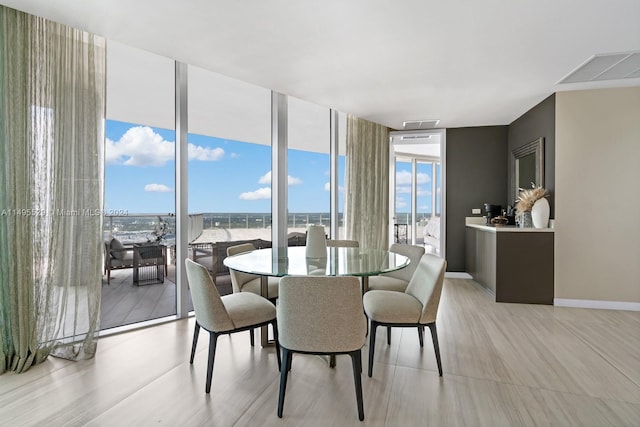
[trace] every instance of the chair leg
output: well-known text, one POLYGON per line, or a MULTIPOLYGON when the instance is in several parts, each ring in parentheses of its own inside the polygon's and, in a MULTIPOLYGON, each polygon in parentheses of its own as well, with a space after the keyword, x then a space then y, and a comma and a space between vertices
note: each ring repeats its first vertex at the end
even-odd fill
POLYGON ((254 332, 254 329, 251 329, 249 330, 250 334, 250 344, 253 348, 255 344, 254 332))
POLYGON ((375 348, 375 339, 378 323, 372 320, 370 323, 370 337, 369 352, 369 356, 368 377, 372 377, 373 364, 375 348))
POLYGON ((349 354, 351 355, 352 362, 354 379, 358 411, 359 420, 362 421, 364 420, 363 398, 362 392, 361 373, 362 369, 361 354, 361 350, 357 350, 349 354))
POLYGON ((107 284, 110 285, 110 271, 112 270, 108 269, 107 272, 107 284))
POLYGON ((284 366, 281 368, 279 394, 277 413, 278 417, 282 419, 283 408, 285 396, 287 380, 292 358, 290 350, 283 347, 283 356, 284 366))
POLYGON ((423 339, 424 331, 424 327, 422 326, 418 326, 418 332, 420 347, 422 348, 424 345, 424 337, 423 339))
POLYGON ((200 330, 200 326, 196 320, 195 324, 193 337, 191 353, 190 360, 190 364, 193 364, 193 362, 196 350, 199 334, 200 330))
POLYGON ((279 371, 281 370, 281 350, 280 348, 278 334, 277 321, 274 319, 273 323, 272 321, 272 326, 275 344, 278 367, 279 371))
POLYGON ((436 326, 435 322, 428 324, 428 325, 430 329, 436 357, 439 375, 440 376, 444 375, 443 374, 439 346, 438 340, 436 326))
POLYGON ((388 345, 391 345, 391 327, 389 326, 387 326, 387 341, 388 345))
POLYGON ((212 377, 214 361, 215 359, 216 346, 218 335, 214 332, 210 332, 209 352, 209 356, 207 368, 206 387, 206 393, 210 393, 212 377))

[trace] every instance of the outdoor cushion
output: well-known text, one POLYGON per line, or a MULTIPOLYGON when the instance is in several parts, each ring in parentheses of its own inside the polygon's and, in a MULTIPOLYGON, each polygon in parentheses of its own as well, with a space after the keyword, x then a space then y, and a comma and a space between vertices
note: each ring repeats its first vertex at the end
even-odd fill
POLYGON ((124 260, 125 256, 127 252, 125 247, 118 239, 114 238, 111 241, 110 245, 111 253, 113 257, 120 260, 124 260))

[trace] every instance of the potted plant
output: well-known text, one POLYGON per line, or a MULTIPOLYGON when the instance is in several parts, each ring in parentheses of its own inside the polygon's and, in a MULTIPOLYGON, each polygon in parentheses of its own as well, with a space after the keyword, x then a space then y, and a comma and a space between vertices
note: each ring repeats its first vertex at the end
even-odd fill
POLYGON ((533 183, 532 188, 526 190, 519 187, 519 196, 516 200, 516 217, 521 227, 547 228, 549 217, 549 204, 546 198, 548 195, 547 190, 540 186, 536 187, 533 183))

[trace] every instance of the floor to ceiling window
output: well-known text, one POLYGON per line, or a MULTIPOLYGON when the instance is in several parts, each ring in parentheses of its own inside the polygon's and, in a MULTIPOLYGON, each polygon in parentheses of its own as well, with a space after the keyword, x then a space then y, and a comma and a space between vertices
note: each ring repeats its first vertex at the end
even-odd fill
POLYGON ((105 157, 105 210, 104 215, 105 267, 102 291, 101 318, 101 330, 176 314, 176 292, 171 265, 171 250, 175 234, 175 144, 173 86, 174 76, 174 62, 169 59, 114 42, 109 42, 107 62, 107 111, 105 157), (152 257, 148 256, 150 250, 140 248, 151 243, 157 244, 159 252, 152 257), (136 262, 146 267, 133 268, 136 262))
POLYGON ((229 273, 222 261, 229 246, 248 241, 259 247, 271 245, 271 103, 269 90, 230 78, 193 66, 188 66, 188 125, 189 131, 188 198, 190 230, 189 241, 189 257, 209 268, 221 293, 231 293, 229 273))
POLYGON ((330 227, 330 165, 329 161, 330 143, 330 110, 294 97, 288 97, 288 180, 288 228, 290 245, 304 244, 303 238, 307 225, 311 224, 325 226, 325 234, 329 235, 330 227))
MULTIPOLYGON (((105 205, 105 260, 114 261, 104 272, 102 327, 104 329, 176 314, 176 228, 176 174, 175 87, 176 65, 173 60, 112 42, 109 49, 105 205), (149 283, 140 283, 132 254, 138 253, 133 246, 142 244, 161 244, 163 249, 149 283), (126 260, 116 259, 111 250, 113 237, 128 255, 126 260)), ((188 211, 187 256, 206 266, 215 278, 221 294, 231 292, 229 273, 222 262, 229 246, 248 241, 260 248, 272 245, 272 112, 271 91, 193 66, 187 65, 188 171, 177 179, 187 179, 188 211)), ((337 238, 344 237, 343 219, 346 116, 339 113, 337 134, 338 157, 335 177, 330 174, 331 120, 330 109, 287 96, 287 134, 288 196, 287 207, 288 231, 302 237, 298 243, 293 239, 290 244, 304 244, 304 231, 308 223, 324 225, 329 236, 331 223, 330 182, 337 181, 337 238)))
POLYGON ((337 239, 346 239, 346 233, 344 224, 345 178, 346 150, 346 129, 347 115, 344 113, 338 113, 338 148, 337 152, 338 156, 338 161, 337 176, 332 179, 337 179, 338 185, 338 228, 337 239))

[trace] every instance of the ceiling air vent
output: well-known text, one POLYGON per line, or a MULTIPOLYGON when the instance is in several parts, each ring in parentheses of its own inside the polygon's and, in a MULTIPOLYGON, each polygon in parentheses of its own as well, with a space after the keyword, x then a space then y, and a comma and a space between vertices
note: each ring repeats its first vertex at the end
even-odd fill
POLYGON ((407 121, 403 122, 403 130, 412 130, 431 129, 435 128, 439 122, 439 120, 418 120, 414 121, 407 121))
POLYGON ((596 54, 568 75, 558 82, 558 84, 585 82, 631 78, 640 78, 640 51, 633 52, 606 54, 596 54))
POLYGON ((405 136, 401 136, 401 140, 415 140, 430 139, 432 135, 403 135, 405 136))

